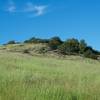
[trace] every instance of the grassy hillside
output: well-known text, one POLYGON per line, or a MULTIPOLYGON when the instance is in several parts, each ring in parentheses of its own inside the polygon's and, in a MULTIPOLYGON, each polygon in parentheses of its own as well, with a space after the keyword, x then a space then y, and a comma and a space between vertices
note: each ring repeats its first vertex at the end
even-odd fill
MULTIPOLYGON (((71 57, 73 60, 67 59, 61 59, 45 56, 47 57, 41 56, 31 56, 26 54, 18 53, 14 53, 7 51, 2 51, 1 49, 0 54, 0 100, 100 100, 100 62, 98 61, 87 59, 74 59, 71 57)), ((79 57, 74 57, 74 58, 78 58, 79 57)))

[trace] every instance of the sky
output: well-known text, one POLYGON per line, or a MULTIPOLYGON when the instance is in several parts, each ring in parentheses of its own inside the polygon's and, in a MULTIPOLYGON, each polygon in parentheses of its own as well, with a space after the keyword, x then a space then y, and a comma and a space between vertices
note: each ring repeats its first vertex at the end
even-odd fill
POLYGON ((100 40, 100 0, 0 0, 0 44, 1 44, 5 43, 10 40, 23 41, 32 37, 45 38, 50 38, 54 36, 58 36, 62 38, 61 39, 65 40, 69 38, 76 38, 80 40, 83 39, 85 39, 88 44, 89 45, 98 50, 100 50, 100 44, 99 46, 100 40))

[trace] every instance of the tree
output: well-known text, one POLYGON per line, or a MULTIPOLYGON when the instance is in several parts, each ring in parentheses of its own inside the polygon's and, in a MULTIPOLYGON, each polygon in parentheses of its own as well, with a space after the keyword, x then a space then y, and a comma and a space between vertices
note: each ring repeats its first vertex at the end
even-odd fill
POLYGON ((6 44, 16 44, 16 43, 13 39, 12 41, 10 41, 6 44))
POLYGON ((80 40, 79 46, 80 52, 80 54, 83 54, 85 49, 86 49, 87 45, 88 44, 84 41, 86 40, 80 40))
POLYGON ((59 48, 60 53, 67 54, 71 55, 69 54, 79 53, 79 41, 77 39, 71 38, 73 39, 69 39, 62 44, 59 48))
POLYGON ((64 42, 62 45, 58 46, 58 53, 65 55, 67 54, 66 49, 66 44, 64 42))
POLYGON ((84 52, 84 57, 95 59, 99 58, 98 57, 97 55, 92 48, 93 47, 87 47, 84 52))
POLYGON ((51 49, 52 50, 56 50, 60 44, 61 45, 63 43, 61 39, 58 37, 54 37, 50 39, 48 44, 51 49))
POLYGON ((50 41, 47 39, 42 39, 33 37, 28 40, 25 40, 24 43, 48 43, 50 41))

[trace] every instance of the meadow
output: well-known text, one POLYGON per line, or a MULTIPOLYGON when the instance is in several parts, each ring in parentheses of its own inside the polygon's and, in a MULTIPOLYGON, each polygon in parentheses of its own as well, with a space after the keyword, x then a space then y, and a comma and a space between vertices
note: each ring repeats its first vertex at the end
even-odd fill
POLYGON ((0 51, 0 100, 100 100, 100 62, 95 60, 87 59, 64 59, 45 56, 32 56, 25 54, 8 52, 0 51))

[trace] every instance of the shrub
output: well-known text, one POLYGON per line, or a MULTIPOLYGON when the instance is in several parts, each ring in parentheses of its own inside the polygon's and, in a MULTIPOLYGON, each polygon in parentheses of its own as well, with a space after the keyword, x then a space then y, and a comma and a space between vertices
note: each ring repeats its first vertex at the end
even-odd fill
POLYGON ((30 50, 26 49, 22 52, 25 53, 29 53, 29 51, 30 50))
POLYGON ((41 54, 45 54, 48 50, 47 51, 47 47, 43 47, 39 49, 39 53, 41 54))
POLYGON ((78 40, 73 38, 74 39, 69 39, 66 41, 60 46, 59 46, 58 50, 59 49, 58 51, 61 53, 66 54, 72 54, 79 53, 79 44, 78 40))
POLYGON ((10 41, 6 44, 16 44, 16 43, 13 39, 12 41, 10 41))
POLYGON ((83 54, 85 49, 87 48, 87 42, 86 44, 85 40, 81 40, 79 44, 79 47, 80 51, 79 49, 80 54, 83 54))
POLYGON ((58 46, 58 53, 65 55, 67 54, 66 50, 66 46, 64 42, 62 45, 58 46))
POLYGON ((59 47, 58 46, 62 44, 62 42, 60 38, 58 37, 54 37, 50 39, 48 44, 51 49, 51 50, 55 50, 59 47))
POLYGON ((23 41, 25 42, 23 43, 48 43, 50 41, 47 39, 43 39, 32 37, 31 39, 23 41))
POLYGON ((88 58, 97 59, 99 57, 92 51, 94 50, 89 49, 84 52, 84 57, 88 58))

